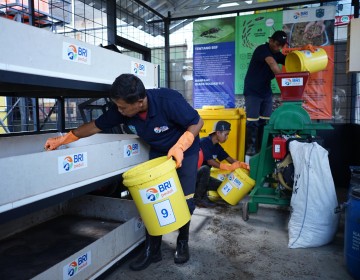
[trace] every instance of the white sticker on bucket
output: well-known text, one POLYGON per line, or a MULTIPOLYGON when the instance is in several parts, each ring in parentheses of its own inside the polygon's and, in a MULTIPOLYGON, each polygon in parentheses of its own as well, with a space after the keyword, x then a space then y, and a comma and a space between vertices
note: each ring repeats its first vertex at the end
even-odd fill
POLYGON ((147 204, 156 202, 164 199, 174 194, 177 190, 176 185, 173 178, 172 177, 165 181, 162 182, 157 185, 150 187, 149 188, 140 190, 140 195, 142 199, 143 204, 147 204))
POLYGON ((238 189, 239 189, 243 186, 243 182, 233 174, 230 174, 232 175, 228 177, 230 182, 232 182, 234 186, 238 189))
POLYGON ((176 220, 172 207, 172 206, 169 199, 155 204, 154 203, 154 207, 158 221, 160 226, 165 226, 174 223, 176 220))
POLYGON ((232 190, 233 186, 232 187, 231 183, 227 182, 229 183, 227 183, 223 186, 221 190, 222 192, 225 196, 232 190))
POLYGON ((308 50, 307 50, 303 51, 303 52, 305 56, 305 57, 310 58, 313 56, 312 52, 308 50))
POLYGON ((223 181, 227 178, 227 174, 218 174, 217 179, 221 181, 223 181))

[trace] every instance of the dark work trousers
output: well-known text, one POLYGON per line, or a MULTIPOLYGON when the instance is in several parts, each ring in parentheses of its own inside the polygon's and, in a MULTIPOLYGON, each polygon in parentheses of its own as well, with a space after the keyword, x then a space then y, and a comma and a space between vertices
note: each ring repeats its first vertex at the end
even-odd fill
POLYGON ((272 94, 265 97, 260 97, 256 95, 247 95, 245 98, 246 113, 247 117, 246 126, 246 154, 250 155, 249 151, 251 150, 254 152, 259 152, 261 145, 263 135, 264 127, 267 123, 270 117, 272 110, 272 94))
POLYGON ((210 176, 210 167, 206 165, 202 165, 198 170, 197 175, 196 187, 195 192, 195 197, 194 195, 195 200, 200 200, 206 197, 207 195, 207 191, 212 190, 217 190, 220 185, 221 185, 222 181, 210 176))

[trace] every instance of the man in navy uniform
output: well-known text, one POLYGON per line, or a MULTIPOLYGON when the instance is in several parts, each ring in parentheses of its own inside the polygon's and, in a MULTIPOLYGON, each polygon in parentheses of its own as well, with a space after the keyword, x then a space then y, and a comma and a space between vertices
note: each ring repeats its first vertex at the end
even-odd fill
POLYGON ((281 50, 287 42, 287 35, 283 30, 278 30, 269 38, 269 42, 258 46, 253 53, 245 78, 244 85, 244 94, 247 119, 246 126, 246 145, 245 152, 246 156, 252 156, 258 152, 261 142, 264 126, 269 119, 272 112, 272 99, 271 80, 276 76, 274 75, 282 72, 278 64, 284 65, 286 56, 281 53, 281 50))
POLYGON ((211 190, 216 191, 223 181, 219 180, 210 176, 211 172, 211 167, 217 168, 223 170, 232 171, 238 168, 248 168, 246 164, 238 161, 230 156, 221 145, 227 141, 231 128, 231 124, 223 119, 215 123, 213 131, 207 136, 200 139, 200 145, 203 161, 199 163, 199 166, 195 194, 195 204, 199 207, 213 207, 216 205, 207 199, 207 191, 211 190))
MULTIPOLYGON (((87 137, 120 124, 125 124, 135 134, 136 134, 150 145, 150 159, 164 156, 173 157, 176 162, 177 173, 191 214, 194 212, 195 206, 193 199, 195 189, 199 151, 199 132, 203 125, 203 121, 196 110, 191 107, 179 92, 163 88, 146 90, 142 82, 137 76, 130 74, 121 74, 114 82, 111 87, 110 96, 114 104, 111 108, 97 119, 82 125, 63 136, 48 139, 45 145, 45 150, 53 150, 62 145, 70 143, 80 138, 87 137)), ((161 247, 162 236, 151 236, 146 232, 145 248, 137 260, 130 264, 131 270, 141 270, 147 268, 151 263, 160 261, 162 259, 160 247, 161 247)), ((189 259, 189 252, 188 245, 190 221, 179 229, 174 263, 186 263, 189 259)))

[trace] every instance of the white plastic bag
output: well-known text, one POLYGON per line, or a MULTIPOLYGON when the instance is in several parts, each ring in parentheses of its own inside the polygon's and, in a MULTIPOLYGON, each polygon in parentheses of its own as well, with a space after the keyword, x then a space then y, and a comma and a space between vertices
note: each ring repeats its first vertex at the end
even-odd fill
POLYGON ((289 239, 288 248, 299 248, 316 247, 324 245, 332 241, 337 230, 339 218, 339 214, 335 214, 335 210, 338 205, 334 184, 328 159, 328 153, 325 149, 315 142, 311 143, 303 143, 296 141, 292 141, 289 146, 290 151, 294 165, 295 173, 293 191, 290 204, 292 211, 288 225, 289 233, 289 239))

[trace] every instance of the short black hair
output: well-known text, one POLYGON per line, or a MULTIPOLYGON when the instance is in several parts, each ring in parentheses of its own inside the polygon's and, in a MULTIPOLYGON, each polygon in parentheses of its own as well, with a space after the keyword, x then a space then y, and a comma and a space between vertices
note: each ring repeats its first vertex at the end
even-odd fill
POLYGON ((124 100, 127 104, 132 104, 136 102, 140 99, 146 98, 146 91, 143 82, 136 76, 132 74, 122 74, 116 78, 112 85, 110 89, 110 98, 115 100, 120 99, 124 100))

